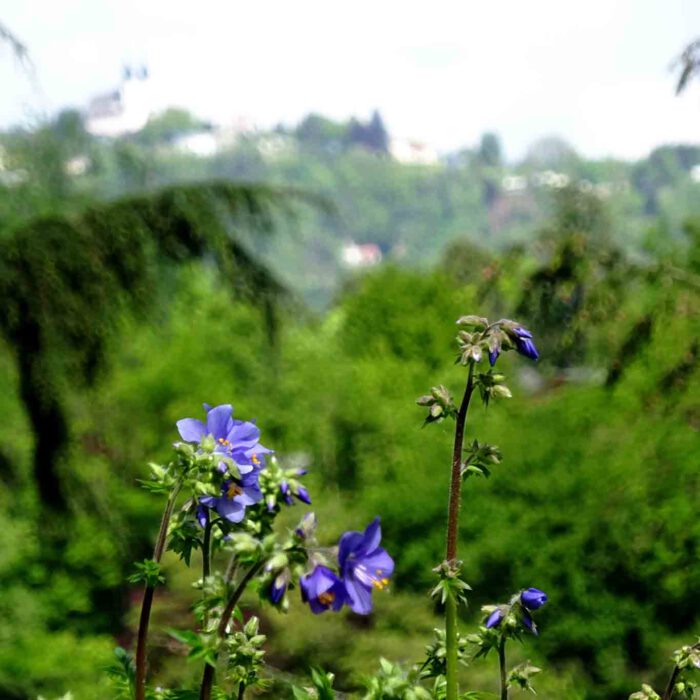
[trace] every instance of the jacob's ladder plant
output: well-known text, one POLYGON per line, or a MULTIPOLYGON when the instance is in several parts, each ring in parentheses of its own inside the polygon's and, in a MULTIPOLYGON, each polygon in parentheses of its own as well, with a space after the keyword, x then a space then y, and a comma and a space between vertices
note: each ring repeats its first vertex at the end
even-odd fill
MULTIPOLYGON (((494 398, 507 398, 511 396, 503 374, 493 369, 502 352, 512 350, 532 360, 537 360, 539 356, 531 332, 515 321, 503 319, 492 323, 480 316, 468 315, 457 320, 459 328, 457 339, 459 349, 458 362, 467 369, 467 378, 461 401, 457 407, 448 389, 443 386, 433 387, 428 395, 419 398, 417 403, 429 409, 426 423, 439 422, 447 418, 455 420, 448 507, 445 559, 435 570, 440 579, 433 592, 445 605, 445 659, 447 700, 458 700, 459 692, 457 674, 459 659, 458 606, 465 601, 469 586, 461 577, 461 562, 458 558, 459 517, 462 482, 473 476, 489 476, 491 467, 500 462, 501 456, 497 447, 473 440, 465 449, 465 431, 468 412, 474 392, 478 390, 485 406, 494 398), (488 369, 481 371, 487 363, 488 369)), ((507 690, 503 690, 502 697, 507 697, 507 690)))

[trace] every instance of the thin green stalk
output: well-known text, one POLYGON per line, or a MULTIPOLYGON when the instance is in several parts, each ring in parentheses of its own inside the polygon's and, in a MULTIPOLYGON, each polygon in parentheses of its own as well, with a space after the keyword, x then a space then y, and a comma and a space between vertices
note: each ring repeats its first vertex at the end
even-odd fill
MULTIPOLYGON (((223 612, 217 630, 217 635, 220 639, 224 639, 226 635, 226 630, 232 614, 246 587, 263 566, 264 561, 260 561, 252 566, 243 577, 231 595, 223 612)), ((200 691, 199 700, 210 700, 215 676, 215 667, 209 664, 205 664, 200 691)))
MULTIPOLYGON (((452 465, 448 512, 448 522, 446 534, 446 559, 450 564, 457 560, 459 516, 462 475, 461 470, 465 427, 469 405, 474 389, 474 362, 470 361, 469 372, 464 394, 456 417, 455 436, 452 457, 452 465)), ((447 700, 457 700, 459 691, 457 678, 458 658, 458 636, 457 627, 458 609, 457 602, 452 596, 448 596, 445 607, 446 651, 446 678, 447 682, 446 695, 447 700)))
MULTIPOLYGON (((146 585, 144 592, 137 637, 137 644, 135 660, 135 700, 145 700, 146 660, 146 649, 150 617, 155 587, 146 585)), ((166 542, 168 525, 171 517, 175 502, 181 487, 181 481, 177 481, 174 486, 166 504, 162 517, 159 531, 154 549, 153 560, 158 563, 161 561, 166 542)))
POLYGON ((500 674, 500 700, 508 700, 507 678, 506 673, 506 664, 505 647, 506 639, 502 636, 498 647, 500 674))

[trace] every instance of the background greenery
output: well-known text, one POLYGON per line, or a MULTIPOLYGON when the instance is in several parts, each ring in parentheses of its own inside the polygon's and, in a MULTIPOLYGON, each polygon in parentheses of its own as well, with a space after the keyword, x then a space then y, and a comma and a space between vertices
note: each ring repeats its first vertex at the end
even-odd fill
MULTIPOLYGON (((303 675, 311 663, 337 672, 339 688, 352 690, 380 657, 415 662, 439 620, 427 596, 434 567, 442 557, 451 437, 448 423, 424 428, 414 399, 435 383, 461 390, 463 370, 455 364, 454 321, 465 312, 517 318, 534 331, 542 360, 535 366, 516 356, 500 359, 516 398, 471 411, 467 435, 499 444, 506 458, 489 481, 472 480, 465 486, 461 538, 466 577, 474 589, 463 628, 478 624, 480 604, 501 601, 518 588, 536 585, 551 596, 540 616, 542 636, 527 640, 522 655, 547 668, 538 685, 541 698, 625 698, 643 679, 661 683, 671 648, 698 632, 699 476, 700 199, 690 171, 700 160, 700 147, 664 146, 639 163, 587 161, 557 139, 535 144, 523 163, 505 164, 494 136, 433 166, 402 165, 389 157, 381 118, 340 124, 312 115, 295 128, 247 137, 213 158, 197 158, 174 149, 173 136, 203 127, 191 114, 162 114, 132 139, 92 140, 76 113, 65 113, 44 126, 2 134, 3 183, 0 187, 0 330, 0 526, 0 697, 54 697, 70 689, 79 698, 109 697, 103 672, 117 643, 131 646, 140 592, 124 584, 132 561, 149 555, 162 504, 138 488, 147 461, 167 458, 177 418, 199 415, 201 402, 233 402, 238 416, 257 417, 265 441, 283 458, 307 459, 320 536, 327 543, 381 513, 386 546, 398 562, 395 583, 368 620, 349 615, 313 617, 296 600, 287 618, 262 609, 275 677, 303 675), (363 273, 342 267, 341 246, 349 241, 379 244, 386 263, 363 273), (568 184, 552 188, 535 184, 544 171, 567 175, 568 184), (505 176, 527 177, 525 191, 506 190, 505 176), (66 162, 85 157, 85 173, 66 175, 66 162), (322 196, 313 203, 301 201, 298 192, 322 196)), ((157 683, 175 683, 193 674, 162 629, 191 624, 192 574, 171 566, 168 586, 158 597, 152 661, 157 683)), ((496 674, 492 659, 464 671, 465 686, 493 691, 496 674)), ((304 513, 298 506, 288 514, 290 525, 304 513)))

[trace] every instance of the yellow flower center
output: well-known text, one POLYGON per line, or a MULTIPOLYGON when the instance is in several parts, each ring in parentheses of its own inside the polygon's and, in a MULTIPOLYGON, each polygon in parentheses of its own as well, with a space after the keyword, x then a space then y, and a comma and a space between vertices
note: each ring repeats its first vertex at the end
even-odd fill
POLYGON ((232 499, 236 496, 241 495, 243 492, 241 488, 233 481, 229 486, 226 493, 228 499, 232 499))
POLYGON ((251 460, 256 466, 260 465, 260 461, 256 455, 251 456, 251 460))
POLYGON ((230 441, 226 439, 222 438, 218 438, 218 443, 222 445, 223 446, 228 446, 230 445, 230 441))
POLYGON ((372 584, 376 589, 380 591, 385 589, 389 584, 389 579, 385 578, 380 579, 372 579, 372 584))
POLYGON ((335 595, 332 591, 327 591, 320 594, 318 597, 319 602, 323 605, 327 607, 331 605, 335 599, 335 595))

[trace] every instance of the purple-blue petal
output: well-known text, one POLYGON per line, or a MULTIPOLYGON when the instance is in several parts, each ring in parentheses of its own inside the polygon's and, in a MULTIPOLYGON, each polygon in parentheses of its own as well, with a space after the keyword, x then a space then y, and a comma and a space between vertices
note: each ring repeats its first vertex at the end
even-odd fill
POLYGON ((500 350, 491 350, 493 351, 489 351, 489 361, 492 368, 495 364, 500 354, 500 350))
POLYGON ((362 542, 364 541, 363 534, 357 531, 350 531, 343 534, 340 539, 339 544, 338 560, 341 570, 344 570, 348 557, 356 550, 360 547, 362 542))
POLYGON ((233 523, 237 523, 242 521, 245 515, 245 507, 234 499, 220 498, 217 503, 216 508, 217 511, 221 517, 233 523))
POLYGON ((394 562, 390 555, 382 548, 378 548, 369 555, 358 557, 357 562, 366 568, 372 578, 378 580, 385 578, 389 578, 393 573, 394 569, 394 562))
POLYGON ((381 533, 380 518, 378 515, 367 527, 364 533, 363 551, 369 553, 377 548, 381 540, 381 533))
POLYGON ((210 409, 207 413, 206 426, 207 432, 213 435, 215 439, 226 439, 230 429, 231 417, 233 409, 231 405, 227 404, 223 404, 210 409))
POLYGON ((187 442, 199 443, 201 440, 207 433, 205 425, 199 420, 191 418, 186 418, 177 421, 176 425, 179 433, 182 439, 187 442))
POLYGON ((274 604, 278 604, 283 598, 287 588, 287 579, 281 575, 274 579, 270 587, 269 594, 270 599, 274 604))
POLYGON ((246 421, 240 421, 232 420, 227 429, 227 438, 235 447, 243 449, 250 449, 259 441, 260 435, 260 430, 254 423, 246 421))
POLYGON ((200 505, 196 508, 196 518, 199 524, 203 528, 205 528, 209 518, 209 514, 208 510, 200 501, 200 505))
POLYGON ((297 498, 301 501, 307 504, 311 504, 311 500, 308 492, 306 488, 302 486, 299 486, 296 493, 297 498))
POLYGON ((535 635, 538 636, 538 631, 530 614, 526 611, 524 611, 522 619, 523 624, 535 635))
POLYGON ((504 615, 502 609, 497 609, 490 614, 485 624, 486 628, 491 628, 496 627, 500 624, 503 619, 504 615))
POLYGON ((344 578, 345 589, 347 593, 350 608, 356 613, 362 615, 366 615, 370 613, 372 609, 371 587, 365 585, 352 576, 344 578))

